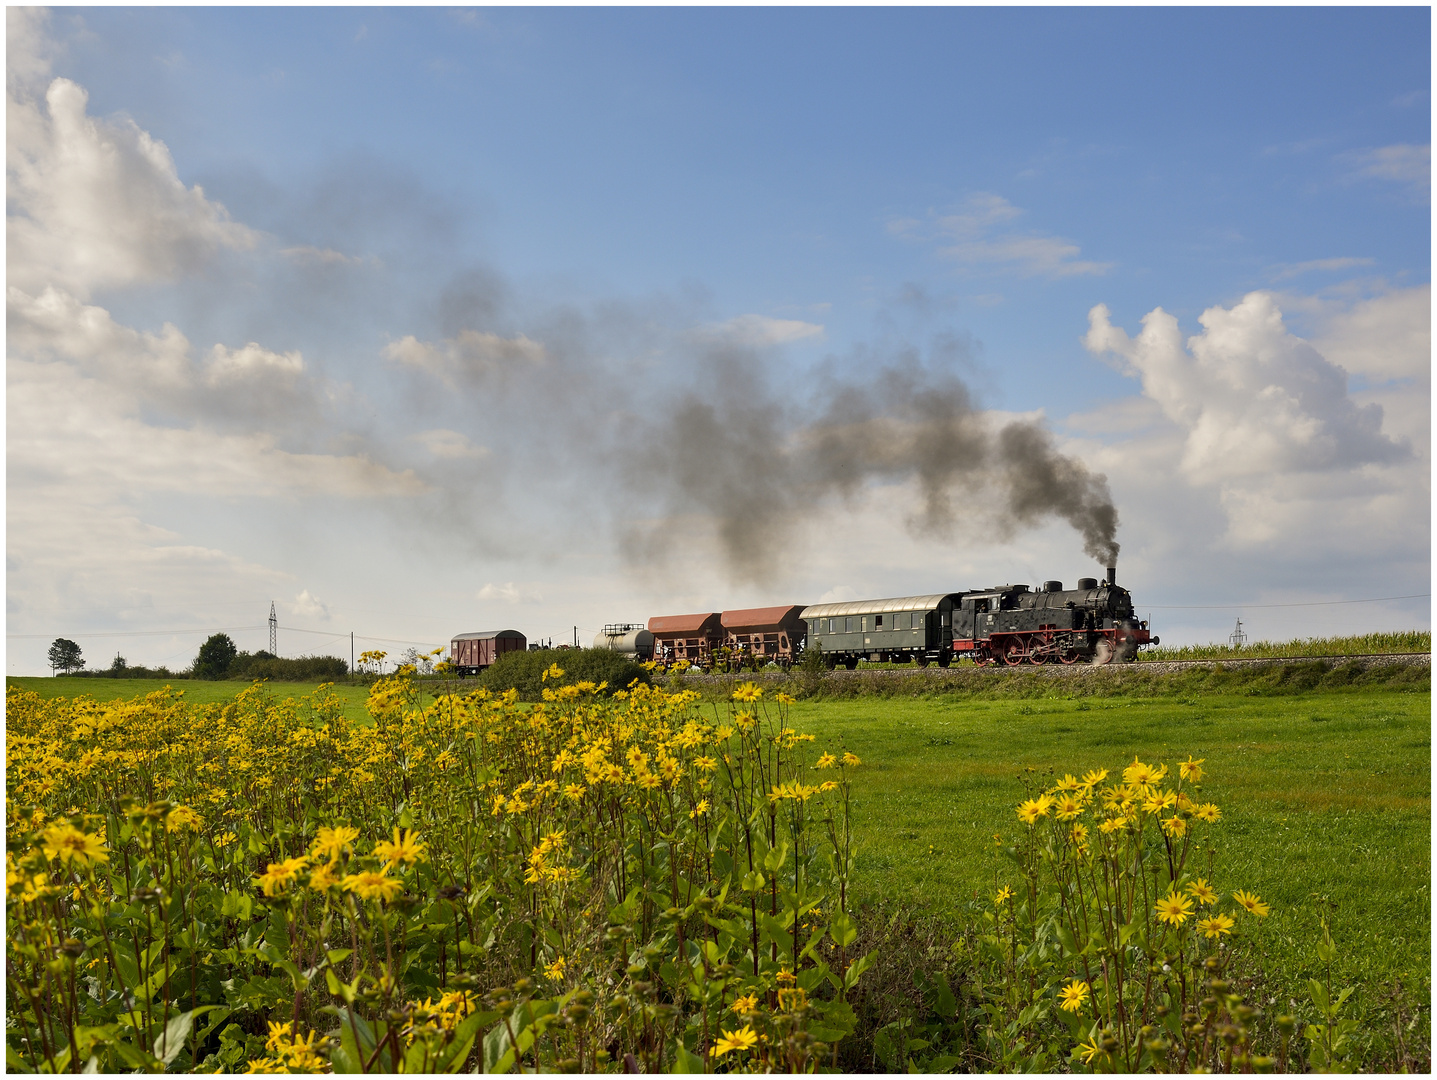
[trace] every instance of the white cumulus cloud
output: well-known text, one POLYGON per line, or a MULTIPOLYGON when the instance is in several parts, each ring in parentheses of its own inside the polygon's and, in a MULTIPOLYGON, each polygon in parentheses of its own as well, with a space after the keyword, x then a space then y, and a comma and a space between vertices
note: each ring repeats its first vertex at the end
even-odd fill
POLYGON ((325 602, 305 589, 298 594, 288 606, 291 613, 297 617, 324 620, 329 620, 329 608, 325 602))
POLYGON ((522 334, 509 338, 490 332, 465 329, 454 337, 435 343, 421 341, 411 334, 385 346, 384 356, 393 362, 424 371, 452 387, 504 378, 512 371, 528 370, 544 364, 547 358, 544 346, 522 334))
POLYGON ((187 187, 179 178, 167 146, 127 118, 97 119, 87 114, 88 93, 69 79, 56 78, 49 85, 42 100, 17 97, 13 85, 7 97, 7 274, 10 283, 33 293, 54 285, 84 299, 95 289, 170 278, 199 265, 221 248, 246 249, 256 244, 256 233, 231 219, 223 206, 208 199, 199 186, 187 187))
POLYGON ((822 325, 799 320, 779 319, 756 314, 743 314, 719 323, 708 324, 700 328, 696 335, 702 339, 718 339, 756 348, 783 344, 810 338, 821 338, 825 332, 822 325))
POLYGON ((1130 373, 1142 379, 1143 390, 1184 433, 1183 472, 1195 482, 1222 481, 1233 477, 1340 470, 1396 461, 1410 455, 1410 448, 1382 432, 1383 411, 1377 404, 1358 405, 1348 394, 1347 373, 1321 355, 1312 345, 1288 332, 1273 296, 1255 291, 1231 308, 1209 307, 1198 319, 1204 331, 1183 341, 1176 318, 1158 307, 1143 318, 1143 329, 1135 339, 1111 323, 1109 310, 1101 304, 1091 309, 1085 346, 1096 355, 1115 354, 1130 373))
MULTIPOLYGON (((936 218, 935 224, 940 256, 970 267, 988 266, 1028 275, 1054 278, 1081 275, 1101 275, 1114 264, 1082 259, 1080 246, 1070 240, 1036 231, 1018 231, 1014 225, 1025 212, 997 194, 980 192, 970 196, 959 210, 936 218)), ((902 231, 911 232, 917 225, 905 222, 902 231)))
POLYGON ((512 604, 543 604, 543 596, 529 588, 510 581, 502 584, 487 583, 476 593, 476 598, 482 601, 496 601, 512 604))

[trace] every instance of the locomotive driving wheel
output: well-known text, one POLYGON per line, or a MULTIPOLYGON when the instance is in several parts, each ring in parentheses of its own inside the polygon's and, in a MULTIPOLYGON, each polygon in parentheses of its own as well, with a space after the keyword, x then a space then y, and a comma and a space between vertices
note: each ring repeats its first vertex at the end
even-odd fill
POLYGON ((1003 662, 1010 666, 1016 666, 1022 664, 1027 655, 1019 641, 1014 640, 1007 643, 1002 654, 1003 662))

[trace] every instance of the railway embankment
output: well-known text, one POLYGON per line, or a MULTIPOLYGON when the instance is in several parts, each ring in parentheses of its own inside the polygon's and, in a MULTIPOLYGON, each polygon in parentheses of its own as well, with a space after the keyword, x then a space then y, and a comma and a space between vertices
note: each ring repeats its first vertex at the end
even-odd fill
POLYGON ((1375 686, 1420 690, 1431 686, 1431 653, 1396 653, 1342 656, 1136 662, 1124 664, 1085 665, 956 666, 919 668, 879 667, 818 673, 765 671, 730 674, 685 674, 668 680, 672 688, 691 688, 707 696, 726 696, 733 686, 753 681, 771 693, 786 692, 798 697, 838 697, 969 693, 981 696, 1041 697, 1055 693, 1082 696, 1138 695, 1161 696, 1187 692, 1282 693, 1375 686))

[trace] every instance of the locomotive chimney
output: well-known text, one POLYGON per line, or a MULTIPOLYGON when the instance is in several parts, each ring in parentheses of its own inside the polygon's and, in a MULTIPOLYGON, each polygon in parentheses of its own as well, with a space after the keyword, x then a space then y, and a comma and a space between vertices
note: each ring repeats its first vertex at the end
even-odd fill
POLYGON ((1116 586, 1116 568, 1112 566, 1107 568, 1107 582, 1109 586, 1116 586))

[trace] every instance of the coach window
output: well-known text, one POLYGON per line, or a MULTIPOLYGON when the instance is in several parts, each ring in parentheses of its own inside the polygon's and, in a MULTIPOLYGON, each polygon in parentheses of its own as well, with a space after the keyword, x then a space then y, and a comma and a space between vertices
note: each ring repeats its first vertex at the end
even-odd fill
POLYGON ((868 632, 869 628, 868 619, 867 615, 860 618, 860 628, 861 632, 868 632))
POLYGON ((850 616, 845 618, 845 633, 852 633, 856 631, 857 618, 850 616))
POLYGON ((884 617, 881 613, 875 616, 875 630, 879 630, 883 629, 884 617))

